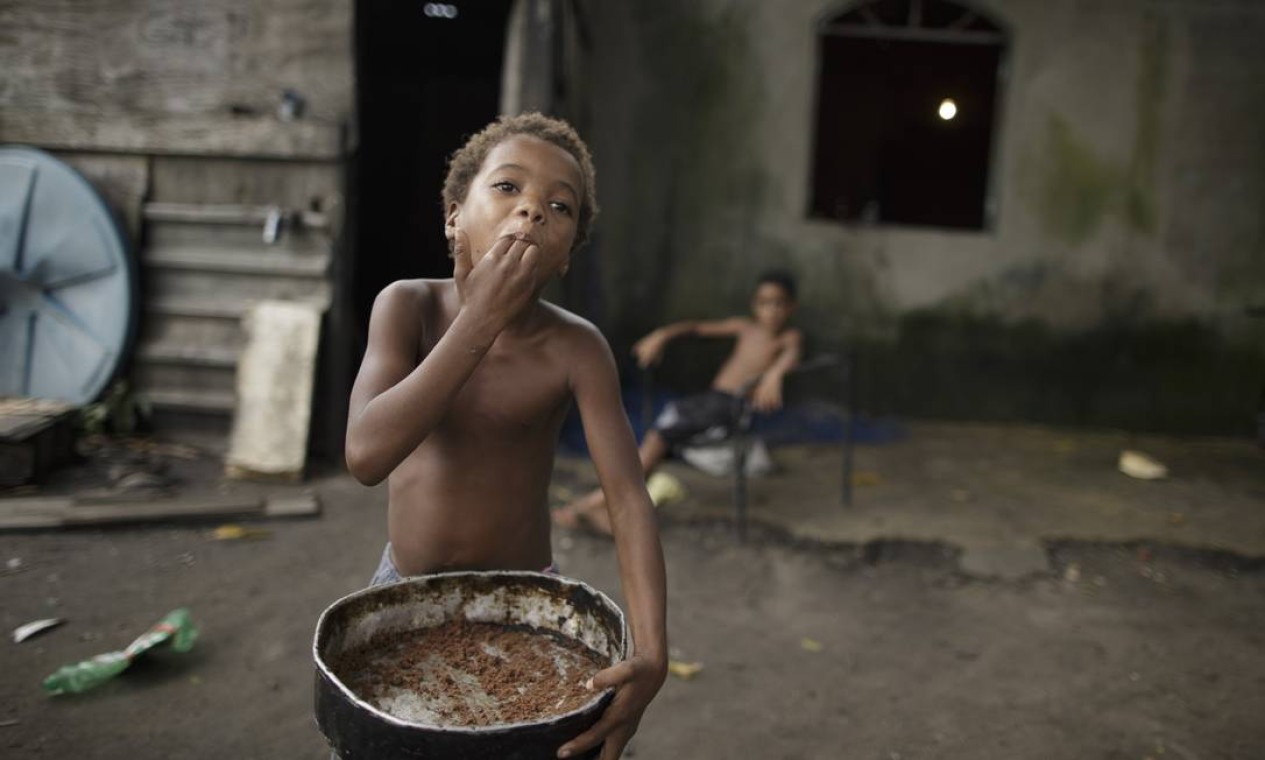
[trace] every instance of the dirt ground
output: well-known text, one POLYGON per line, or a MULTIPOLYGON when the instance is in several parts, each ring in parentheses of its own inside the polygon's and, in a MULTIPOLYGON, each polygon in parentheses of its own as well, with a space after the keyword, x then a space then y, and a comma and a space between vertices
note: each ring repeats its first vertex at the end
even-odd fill
MULTIPOLYGON (((670 633, 675 658, 705 665, 690 682, 670 677, 630 749, 636 758, 1055 758, 1187 759, 1265 758, 1265 572, 1250 564, 1167 550, 1069 545, 1054 551, 1052 574, 1017 582, 980 581, 961 575, 951 552, 925 544, 887 544, 865 550, 792 545, 765 534, 739 546, 727 525, 674 523, 669 516, 664 529, 670 584, 670 633)), ((326 507, 320 519, 267 523, 272 535, 257 541, 212 542, 207 526, 0 535, 0 560, 21 559, 18 569, 0 571, 4 631, 36 618, 63 616, 69 623, 22 644, 0 643, 0 756, 107 758, 327 758, 312 716, 311 633, 317 616, 333 599, 361 587, 374 570, 383 539, 385 492, 331 477, 314 484, 326 507), (58 666, 122 646, 172 608, 190 606, 202 632, 196 648, 186 655, 163 652, 94 692, 74 697, 46 698, 38 683, 58 666)), ((580 535, 557 536, 558 558, 566 572, 617 593, 618 579, 611 543, 580 535)))

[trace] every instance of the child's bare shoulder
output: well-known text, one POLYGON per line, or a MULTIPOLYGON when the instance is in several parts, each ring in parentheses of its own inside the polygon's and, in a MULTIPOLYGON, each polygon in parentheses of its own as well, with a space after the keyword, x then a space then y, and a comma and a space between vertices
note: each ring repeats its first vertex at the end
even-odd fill
POLYGON ((598 328, 590 321, 557 305, 541 301, 544 317, 547 322, 549 341, 565 348, 582 348, 586 346, 606 346, 606 340, 598 328))
POLYGON ((613 364, 613 357, 606 339, 598 328, 588 320, 556 305, 542 302, 548 324, 547 338, 548 346, 552 355, 572 366, 581 365, 589 365, 595 362, 613 364))
POLYGON ((413 279, 394 281, 381 290, 377 298, 377 303, 386 303, 415 308, 421 308, 432 304, 441 299, 454 285, 453 280, 413 279))
POLYGON ((375 300, 373 312, 373 320, 393 323, 402 322, 413 324, 424 323, 441 314, 455 289, 453 280, 410 279, 395 281, 383 288, 375 300))

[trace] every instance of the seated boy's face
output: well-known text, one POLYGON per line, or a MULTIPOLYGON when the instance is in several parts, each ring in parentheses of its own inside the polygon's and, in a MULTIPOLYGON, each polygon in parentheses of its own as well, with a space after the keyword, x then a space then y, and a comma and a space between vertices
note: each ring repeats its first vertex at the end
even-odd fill
POLYGON ((779 329, 786 324, 795 308, 795 302, 781 285, 765 281, 758 286, 753 297, 752 306, 753 315, 759 324, 772 329, 779 329))
POLYGON ((566 268, 575 238, 582 177, 578 162, 565 150, 541 139, 526 135, 515 135, 501 142, 490 151, 472 182, 464 202, 457 205, 455 216, 450 213, 450 221, 465 232, 470 242, 472 262, 476 265, 497 240, 508 235, 521 235, 538 246, 541 283, 566 268))

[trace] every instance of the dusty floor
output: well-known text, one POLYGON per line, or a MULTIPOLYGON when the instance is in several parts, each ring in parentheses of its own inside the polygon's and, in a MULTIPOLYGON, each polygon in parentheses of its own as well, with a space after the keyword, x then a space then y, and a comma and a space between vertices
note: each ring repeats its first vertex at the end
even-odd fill
MULTIPOLYGON (((690 682, 670 678, 632 745, 637 758, 1034 758, 1209 759, 1265 758, 1265 571, 1255 562, 1209 560, 1206 555, 1070 544, 1053 551, 1050 573, 1015 582, 980 581, 961 574, 951 552, 924 544, 877 544, 868 551, 791 546, 765 537, 739 547, 727 526, 668 522, 664 531, 670 582, 670 634, 677 658, 704 663, 703 672, 690 682)), ((19 572, 0 571, 0 623, 6 631, 35 618, 63 616, 69 624, 22 644, 0 643, 0 756, 106 758, 327 758, 312 719, 311 633, 316 615, 335 598, 364 585, 376 565, 384 530, 384 492, 334 477, 315 483, 326 508, 320 519, 268 523, 272 536, 260 541, 212 542, 205 527, 0 535, 0 562, 21 557, 19 572), (203 634, 193 653, 162 653, 127 675, 84 696, 50 699, 40 692, 39 681, 58 666, 124 645, 168 610, 191 606, 203 634)), ((560 535, 556 541, 563 570, 615 592, 618 578, 610 543, 582 536, 560 535)))
MULTIPOLYGON (((1050 570, 1043 548, 1050 541, 1071 540, 1120 543, 1144 541, 1265 558, 1265 450, 1248 440, 1140 435, 1108 431, 1078 431, 1030 426, 921 423, 907 425, 908 438, 884 445, 865 445, 856 447, 853 506, 841 506, 842 458, 837 446, 789 446, 773 451, 777 470, 771 475, 749 480, 750 519, 772 525, 791 536, 820 542, 854 544, 897 538, 945 543, 963 550, 962 563, 976 574, 1020 578, 1030 572, 1050 570), (1117 470, 1120 452, 1127 449, 1143 450, 1168 466, 1169 478, 1151 481, 1128 478, 1117 470)), ((696 517, 732 517, 731 483, 671 462, 667 469, 682 480, 689 496, 671 508, 674 514, 696 517)), ((560 471, 578 482, 595 482, 587 461, 564 460, 560 471)))

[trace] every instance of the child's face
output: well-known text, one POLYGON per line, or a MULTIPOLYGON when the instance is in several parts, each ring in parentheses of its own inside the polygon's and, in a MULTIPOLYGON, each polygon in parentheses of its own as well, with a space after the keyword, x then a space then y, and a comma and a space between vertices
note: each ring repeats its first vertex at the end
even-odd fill
POLYGON ((508 235, 521 234, 539 247, 540 283, 566 270, 576 233, 582 175, 577 161, 564 149, 533 136, 515 135, 499 143, 488 153, 463 202, 451 204, 448 211, 446 233, 451 241, 458 227, 468 236, 472 262, 475 266, 497 240, 508 235))
POLYGON ((752 299, 752 311, 755 319, 760 325, 773 330, 780 330, 788 321, 795 309, 796 303, 782 286, 775 283, 765 282, 758 286, 752 299))

